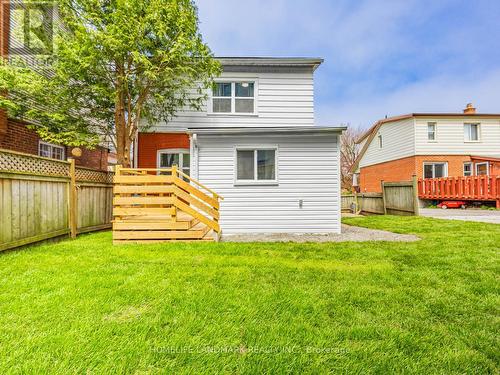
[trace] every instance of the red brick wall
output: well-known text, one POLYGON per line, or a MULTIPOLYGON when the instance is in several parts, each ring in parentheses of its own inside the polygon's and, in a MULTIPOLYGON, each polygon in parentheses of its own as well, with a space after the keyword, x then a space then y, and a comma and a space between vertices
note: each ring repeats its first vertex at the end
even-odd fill
MULTIPOLYGON (((7 122, 7 130, 4 136, 0 138, 0 148, 29 154, 38 155, 38 151, 40 138, 37 133, 33 130, 28 129, 24 123, 10 119, 7 122)), ((82 148, 82 156, 75 159, 77 165, 94 169, 107 170, 108 149, 99 146, 92 150, 82 148)), ((71 157, 71 151, 72 147, 65 147, 65 157, 71 157)))
MULTIPOLYGON (((359 186, 361 192, 381 192, 381 180, 388 182, 407 181, 411 180, 414 174, 419 178, 423 178, 423 166, 425 162, 448 162, 448 176, 463 176, 463 163, 471 161, 471 157, 467 155, 429 155, 423 156, 419 155, 400 159, 365 167, 360 168, 359 186)), ((490 174, 500 174, 500 163, 496 162, 490 162, 490 174)))
POLYGON ((40 138, 36 132, 27 128, 25 124, 21 122, 16 121, 9 119, 7 125, 7 132, 4 137, 0 141, 0 148, 31 154, 38 155, 38 146, 40 138))
POLYGON ((170 133, 139 133, 138 142, 138 168, 157 168, 157 151, 161 149, 190 149, 190 142, 188 134, 170 133))
POLYGON ((415 157, 408 157, 392 161, 381 163, 374 165, 360 168, 359 184, 361 192, 381 192, 381 180, 388 182, 407 181, 411 179, 413 174, 415 174, 415 157))

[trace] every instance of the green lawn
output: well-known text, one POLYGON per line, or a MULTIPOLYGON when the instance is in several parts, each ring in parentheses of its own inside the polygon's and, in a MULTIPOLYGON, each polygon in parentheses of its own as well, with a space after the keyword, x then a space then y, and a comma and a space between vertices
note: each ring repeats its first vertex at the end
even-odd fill
POLYGON ((111 246, 111 233, 84 234, 79 239, 44 245, 0 254, 0 373, 226 373, 338 372, 343 373, 499 373, 499 323, 500 225, 416 218, 389 217, 347 218, 346 223, 419 235, 423 240, 412 243, 239 244, 219 243, 185 243, 111 246))

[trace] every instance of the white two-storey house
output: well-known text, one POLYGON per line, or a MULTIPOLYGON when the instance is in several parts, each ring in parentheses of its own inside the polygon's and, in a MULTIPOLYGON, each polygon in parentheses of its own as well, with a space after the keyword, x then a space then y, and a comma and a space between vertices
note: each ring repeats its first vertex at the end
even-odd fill
POLYGON ((339 142, 343 128, 314 126, 314 71, 322 63, 322 59, 296 58, 219 58, 224 70, 201 111, 180 111, 169 123, 161 123, 148 132, 139 134, 136 146, 136 165, 140 168, 155 168, 170 167, 175 163, 186 173, 224 197, 221 206, 220 225, 224 234, 247 233, 316 233, 340 232, 340 209, 339 142))

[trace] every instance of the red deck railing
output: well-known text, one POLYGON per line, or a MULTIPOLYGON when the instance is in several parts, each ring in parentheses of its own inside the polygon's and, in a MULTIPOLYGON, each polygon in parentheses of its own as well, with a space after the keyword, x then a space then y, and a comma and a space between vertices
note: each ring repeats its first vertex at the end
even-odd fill
POLYGON ((496 201, 498 206, 500 199, 500 176, 471 176, 469 177, 451 177, 445 178, 423 179, 418 179, 418 192, 419 198, 424 199, 449 200, 467 200, 490 201, 496 201))

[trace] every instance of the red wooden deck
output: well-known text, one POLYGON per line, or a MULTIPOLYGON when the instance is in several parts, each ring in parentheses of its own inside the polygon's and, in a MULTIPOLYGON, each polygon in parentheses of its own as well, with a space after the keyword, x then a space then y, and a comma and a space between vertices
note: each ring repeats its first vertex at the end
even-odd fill
POLYGON ((497 208, 500 208, 500 176, 483 176, 455 177, 428 179, 418 179, 418 194, 420 199, 451 200, 480 201, 496 201, 497 208))

